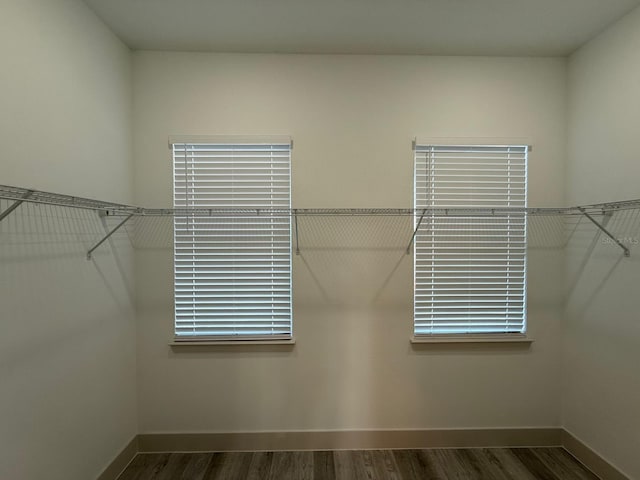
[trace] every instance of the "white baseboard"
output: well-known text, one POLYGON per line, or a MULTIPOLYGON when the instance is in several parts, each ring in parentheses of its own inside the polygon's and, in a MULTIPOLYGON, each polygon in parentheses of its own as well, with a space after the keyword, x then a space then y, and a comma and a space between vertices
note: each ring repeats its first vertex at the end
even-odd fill
POLYGON ((97 480, 115 480, 122 472, 139 452, 138 439, 137 434, 122 450, 97 478, 97 480))
POLYGON ((541 428, 466 429, 382 430, 316 431, 209 433, 173 433, 139 434, 130 442, 98 478, 98 480, 114 480, 138 453, 167 452, 245 451, 324 450, 399 449, 454 448, 509 447, 545 447, 562 446, 578 460, 603 480, 631 480, 627 476, 570 433, 559 427, 541 428))
POLYGON ((602 480, 630 480, 630 478, 624 474, 600 455, 569 432, 563 429, 562 432, 562 444, 565 449, 602 480))
POLYGON ((328 431, 255 432, 241 433, 155 434, 139 434, 139 447, 141 452, 196 451, 257 451, 390 449, 449 448, 458 448, 514 446, 561 446, 561 428, 510 428, 508 429, 461 429, 423 430, 374 430, 328 431))

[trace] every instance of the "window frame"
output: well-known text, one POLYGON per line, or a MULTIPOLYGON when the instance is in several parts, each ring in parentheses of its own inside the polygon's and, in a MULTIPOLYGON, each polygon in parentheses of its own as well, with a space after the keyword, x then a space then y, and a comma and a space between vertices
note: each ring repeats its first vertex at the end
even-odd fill
MULTIPOLYGON (((518 141, 482 142, 475 140, 468 142, 453 139, 449 141, 414 141, 413 186, 413 206, 416 212, 414 220, 415 239, 413 243, 413 329, 412 342, 417 343, 446 342, 461 343, 482 341, 491 342, 529 342, 533 340, 528 336, 527 311, 527 218, 526 209, 528 205, 528 172, 530 147, 526 142, 518 141), (517 209, 522 220, 521 234, 522 238, 522 287, 521 300, 522 306, 520 319, 521 327, 517 332, 501 330, 497 328, 491 331, 481 332, 479 327, 473 328, 473 317, 469 316, 469 331, 433 331, 426 333, 423 327, 419 327, 419 317, 417 303, 419 289, 418 284, 419 269, 418 264, 418 250, 421 246, 419 231, 426 225, 419 226, 420 210, 447 208, 438 204, 424 205, 419 204, 419 193, 418 176, 420 159, 418 151, 424 152, 431 147, 438 149, 466 150, 494 148, 499 149, 514 149, 523 155, 522 175, 524 194, 523 200, 517 209)), ((456 204, 449 208, 486 208, 490 210, 493 205, 472 205, 456 204)), ((437 294, 432 293, 429 298, 432 308, 437 301, 437 294)), ((426 170, 429 159, 426 152, 422 159, 426 170)), ((437 283, 432 280, 430 290, 437 290, 437 283)), ((469 288, 467 291, 482 290, 481 286, 469 288)), ((507 251, 511 249, 511 242, 507 241, 507 251)), ((425 181, 424 191, 428 191, 429 187, 425 181)), ((434 324, 444 323, 441 319, 432 323, 434 324)), ((510 214, 507 218, 507 223, 513 219, 510 214)), ((478 188, 478 184, 471 184, 471 188, 478 188)), ((511 282, 507 274, 506 286, 511 282)), ((508 158, 504 165, 510 165, 508 158)), ((474 321, 479 323, 479 316, 474 321)), ((480 219, 490 218, 479 216, 480 219)), ((435 309, 431 308, 432 316, 435 309)), ((508 313, 508 300, 506 304, 508 313)), ((472 268, 466 271, 472 272, 472 268)), ((463 290, 462 286, 458 291, 463 290)))
MULTIPOLYGON (((278 136, 183 136, 170 138, 169 143, 172 153, 172 175, 174 216, 173 261, 174 266, 173 281, 174 316, 172 345, 222 345, 294 343, 293 330, 293 289, 292 220, 290 215, 292 186, 291 182, 292 144, 290 137, 278 136), (211 261, 211 267, 214 286, 207 286, 205 295, 192 294, 193 333, 179 332, 179 325, 185 325, 184 315, 179 321, 178 294, 180 285, 178 252, 179 238, 184 232, 178 223, 187 219, 193 221, 204 220, 209 226, 204 234, 190 233, 192 238, 206 239, 207 258, 222 259, 211 261), (209 205, 203 203, 202 195, 192 195, 191 203, 187 200, 189 187, 195 192, 194 184, 199 181, 194 167, 196 155, 187 153, 187 147, 204 147, 214 159, 203 160, 207 166, 224 167, 220 179, 206 183, 215 186, 205 188, 205 195, 215 200, 209 205), (248 148, 261 155, 252 164, 250 188, 238 183, 247 179, 237 179, 234 155, 238 150, 247 152, 248 148), (185 174, 183 199, 178 192, 178 162, 185 162, 183 169, 192 168, 191 179, 185 174), (229 251, 233 273, 216 273, 215 265, 224 260, 225 251, 229 251), (237 264, 243 260, 251 260, 252 269, 264 271, 248 275, 252 279, 242 278, 242 264, 237 264), (190 216, 178 215, 181 208, 190 209, 214 209, 214 213, 203 216, 196 213, 190 216), (198 324, 197 314, 198 308, 211 312, 211 327, 202 327, 206 319, 198 324), (249 319, 238 306, 243 296, 251 298, 242 305, 251 311, 260 311, 254 319, 249 319), (221 220, 226 222, 225 235, 216 232, 214 223, 221 220), (272 333, 265 333, 269 323, 269 315, 262 315, 262 308, 271 312, 272 333), (262 241, 259 234, 270 229, 271 237, 262 241), (251 323, 260 332, 241 330, 251 323), (208 249, 212 243, 222 248, 222 253, 208 249), (270 201, 259 205, 260 196, 271 197, 270 201), (215 152, 232 151, 228 154, 220 153, 221 160, 215 159, 215 152), (259 249, 271 252, 261 259, 259 249), (230 233, 233 238, 226 247, 225 242, 230 233), (205 333, 205 328, 210 328, 216 334, 205 333), (233 225, 235 219, 246 226, 233 225), (206 307, 199 306, 198 301, 208 303, 206 307), (261 185, 262 177, 271 181, 261 185), (217 308, 229 315, 224 318, 217 308), (237 329, 231 333, 232 329, 225 326, 232 325, 237 329), (223 275, 228 275, 229 280, 221 280, 223 275), (252 267, 257 263, 264 264, 258 268, 252 267), (176 146, 183 146, 177 154, 176 146), (270 283, 270 287, 256 286, 270 283), (228 198, 224 198, 225 192, 230 192, 228 198), (242 199, 256 196, 249 201, 242 199), (243 287, 255 294, 250 295, 243 287), (282 295, 273 293, 287 291, 282 295)), ((197 291, 197 273, 192 273, 192 291, 197 291)), ((198 253, 194 251, 191 255, 197 259, 198 253)), ((194 261, 194 272, 198 264, 194 261)))

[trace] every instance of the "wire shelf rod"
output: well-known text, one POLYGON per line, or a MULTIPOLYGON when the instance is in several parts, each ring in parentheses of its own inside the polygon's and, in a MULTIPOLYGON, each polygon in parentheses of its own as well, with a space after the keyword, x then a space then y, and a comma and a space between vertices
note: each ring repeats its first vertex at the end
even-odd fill
MULTIPOLYGON (((640 209, 640 199, 571 207, 544 208, 496 207, 443 207, 422 209, 390 208, 330 208, 326 209, 314 208, 297 209, 236 207, 232 208, 145 208, 129 205, 17 187, 0 185, 0 199, 23 203, 22 202, 86 209, 102 212, 108 215, 126 217, 130 215, 137 217, 153 216, 170 217, 222 217, 301 216, 382 216, 449 217, 501 217, 513 215, 546 216, 564 216, 569 215, 584 216, 585 212, 591 216, 607 214, 619 210, 640 209)), ((20 204, 8 207, 13 210, 20 204)))
POLYGON ((0 199, 28 202, 33 203, 75 208, 87 209, 97 211, 105 211, 118 212, 118 214, 123 214, 128 211, 133 212, 140 210, 138 207, 127 205, 68 195, 10 186, 0 185, 0 199))

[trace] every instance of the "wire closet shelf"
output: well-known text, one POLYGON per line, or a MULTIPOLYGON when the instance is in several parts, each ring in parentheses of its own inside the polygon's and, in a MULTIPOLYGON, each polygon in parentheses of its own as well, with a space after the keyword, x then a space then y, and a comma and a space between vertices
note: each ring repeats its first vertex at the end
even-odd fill
POLYGON ((257 208, 184 208, 180 209, 160 208, 146 208, 130 205, 18 187, 0 185, 0 199, 23 203, 24 202, 94 210, 108 215, 119 216, 248 216, 264 215, 283 216, 289 215, 296 216, 419 216, 425 215, 442 216, 502 216, 522 214, 531 215, 581 215, 588 214, 599 215, 627 209, 640 209, 640 199, 570 207, 532 208, 488 208, 484 207, 470 208, 435 208, 417 209, 395 208, 303 208, 279 209, 257 208))
MULTIPOLYGON (((293 217, 297 235, 297 217, 413 217, 418 227, 423 217, 465 217, 552 216, 570 217, 577 216, 589 219, 598 229, 608 236, 623 249, 625 256, 630 254, 628 247, 622 244, 596 217, 609 216, 619 211, 640 209, 640 199, 567 207, 543 208, 490 208, 486 207, 468 208, 433 208, 417 209, 395 208, 300 208, 280 209, 258 208, 148 208, 93 199, 12 186, 0 185, 0 199, 13 202, 0 213, 0 221, 7 217, 24 202, 62 207, 76 208, 97 211, 101 216, 122 217, 122 221, 88 252, 88 256, 110 236, 132 218, 153 217, 224 217, 289 216, 293 217)), ((408 253, 417 231, 416 227, 406 252, 408 253)))

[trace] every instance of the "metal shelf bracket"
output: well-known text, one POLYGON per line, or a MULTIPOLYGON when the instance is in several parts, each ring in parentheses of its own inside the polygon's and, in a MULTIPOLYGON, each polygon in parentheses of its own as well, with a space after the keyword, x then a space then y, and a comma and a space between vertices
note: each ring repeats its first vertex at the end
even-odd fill
MULTIPOLYGON (((601 224, 596 220, 588 213, 582 207, 578 207, 584 216, 588 219, 619 246, 622 248, 625 257, 630 257, 630 252, 629 248, 622 243, 601 224)), ((609 211, 607 215, 612 215, 609 211)), ((604 213, 607 214, 607 212, 604 213)))
POLYGON ((409 255, 411 251, 411 247, 414 241, 425 214, 427 209, 423 210, 415 229, 408 245, 406 250, 406 254, 409 255))
POLYGON ((300 255, 299 243, 298 230, 298 221, 297 212, 295 209, 293 212, 295 228, 295 232, 296 250, 296 255, 300 255))
POLYGON ((114 228, 94 246, 87 252, 87 260, 91 260, 93 251, 94 251, 111 236, 125 224, 128 220, 134 216, 133 214, 130 214, 126 217, 114 228))
POLYGON ((12 205, 7 208, 7 209, 0 213, 0 221, 4 220, 8 215, 9 215, 34 193, 30 190, 26 192, 25 192, 21 199, 16 200, 12 205))

